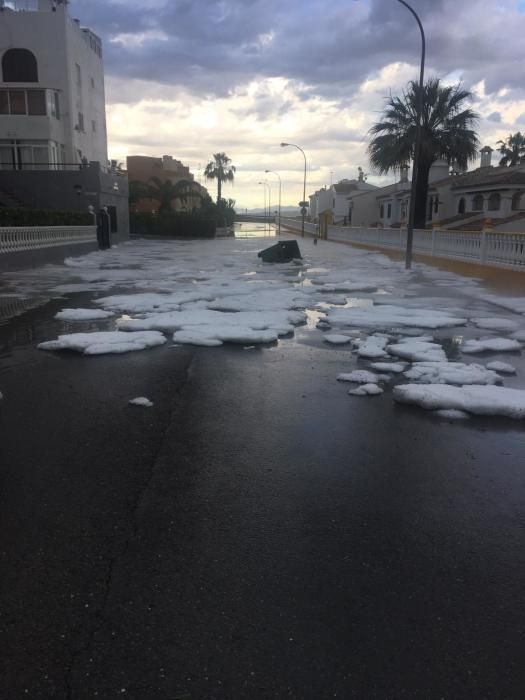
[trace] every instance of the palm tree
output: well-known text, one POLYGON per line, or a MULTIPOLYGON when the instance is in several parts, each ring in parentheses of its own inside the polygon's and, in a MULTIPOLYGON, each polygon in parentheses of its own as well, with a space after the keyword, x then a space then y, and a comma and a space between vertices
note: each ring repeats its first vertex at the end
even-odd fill
POLYGON ((207 180, 217 179, 217 202, 221 201, 221 191, 223 182, 233 182, 236 170, 235 166, 231 165, 231 160, 224 152, 213 154, 214 160, 208 163, 204 171, 204 175, 207 180))
POLYGON ((157 177, 152 177, 146 189, 146 197, 155 200, 159 202, 159 212, 167 211, 172 209, 172 201, 177 200, 185 202, 190 194, 194 194, 192 191, 193 183, 185 180, 180 180, 175 183, 168 179, 164 181, 157 177))
POLYGON ((499 161, 499 166, 514 166, 520 164, 525 163, 525 136, 520 131, 514 134, 510 134, 506 140, 500 140, 496 143, 500 145, 499 152, 503 157, 499 161))
MULTIPOLYGON (((438 78, 431 78, 423 87, 423 102, 420 156, 417 183, 417 200, 415 204, 415 228, 424 228, 426 221, 426 206, 429 171, 433 162, 442 158, 450 162, 455 161, 461 168, 466 168, 468 163, 476 158, 479 141, 473 128, 479 117, 473 110, 464 107, 464 102, 472 98, 472 94, 459 85, 443 86, 438 78)), ((407 165, 413 159, 419 91, 419 83, 411 81, 401 97, 389 97, 381 121, 373 125, 370 131, 372 137, 368 149, 370 160, 373 167, 383 174, 407 165)))
POLYGON ((129 181, 129 203, 133 211, 140 200, 148 197, 148 186, 144 183, 140 181, 129 181))

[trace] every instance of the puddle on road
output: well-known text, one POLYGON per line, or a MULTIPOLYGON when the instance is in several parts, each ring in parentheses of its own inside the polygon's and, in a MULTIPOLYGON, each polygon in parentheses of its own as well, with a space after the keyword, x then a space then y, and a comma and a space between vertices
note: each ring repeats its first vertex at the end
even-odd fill
POLYGON ((11 319, 47 304, 51 300, 47 297, 39 297, 27 298, 16 295, 8 296, 0 296, 0 324, 5 324, 11 319))

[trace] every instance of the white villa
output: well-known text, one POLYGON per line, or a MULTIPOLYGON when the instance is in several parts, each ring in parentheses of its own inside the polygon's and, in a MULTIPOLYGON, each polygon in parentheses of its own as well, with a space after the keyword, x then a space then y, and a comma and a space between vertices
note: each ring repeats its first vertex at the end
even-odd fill
POLYGON ((322 188, 309 196, 310 202, 310 208, 309 212, 311 220, 317 223, 346 225, 350 223, 352 214, 350 200, 350 196, 355 193, 367 193, 377 190, 377 187, 368 183, 361 168, 358 168, 358 179, 343 179, 327 188, 322 188))
MULTIPOLYGON (((489 218, 494 231, 525 231, 525 164, 510 167, 492 166, 492 149, 487 146, 481 150, 481 163, 477 169, 463 173, 453 170, 446 161, 441 160, 434 162, 429 175, 429 183, 426 226, 457 230, 481 230, 489 218)), ((332 190, 321 190, 310 197, 312 221, 321 221, 323 211, 330 210, 335 214, 337 201, 339 208, 332 222, 344 225, 370 227, 399 228, 407 224, 411 185, 407 168, 403 168, 397 182, 384 187, 376 187, 360 180, 344 180, 333 188, 343 185, 337 197, 330 197, 332 190)))

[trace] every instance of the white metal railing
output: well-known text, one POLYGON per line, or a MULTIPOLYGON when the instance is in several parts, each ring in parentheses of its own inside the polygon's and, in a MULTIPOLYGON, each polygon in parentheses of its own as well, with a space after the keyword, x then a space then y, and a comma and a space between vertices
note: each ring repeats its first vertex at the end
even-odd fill
POLYGON ((32 250, 66 245, 96 242, 97 238, 95 226, 63 226, 59 227, 0 227, 0 254, 22 251, 28 251, 32 250))
MULTIPOLYGON (((413 251, 428 256, 462 260, 493 266, 525 270, 525 233, 495 232, 491 229, 485 229, 481 231, 455 231, 435 228, 433 229, 414 230, 413 251)), ((351 227, 345 227, 330 225, 328 229, 328 239, 339 242, 356 243, 382 248, 401 250, 406 249, 406 229, 351 227)), ((282 225, 296 231, 301 230, 301 221, 282 217, 282 225)), ((310 234, 317 234, 317 224, 306 223, 305 231, 310 234)))

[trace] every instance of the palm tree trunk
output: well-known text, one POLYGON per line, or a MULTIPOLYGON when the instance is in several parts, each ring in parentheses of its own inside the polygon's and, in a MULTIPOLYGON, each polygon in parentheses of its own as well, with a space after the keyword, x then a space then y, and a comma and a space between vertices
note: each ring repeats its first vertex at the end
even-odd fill
POLYGON ((428 189, 428 181, 430 168, 432 163, 425 160, 421 159, 419 163, 417 182, 417 197, 415 205, 414 222, 414 228, 419 229, 425 228, 426 222, 426 209, 428 189))
POLYGON ((222 181, 219 175, 217 179, 218 183, 217 190, 218 192, 217 197, 217 201, 218 203, 221 199, 221 195, 222 181))

